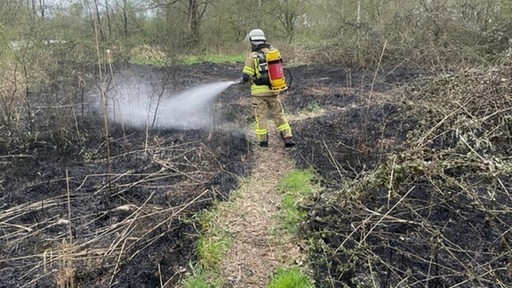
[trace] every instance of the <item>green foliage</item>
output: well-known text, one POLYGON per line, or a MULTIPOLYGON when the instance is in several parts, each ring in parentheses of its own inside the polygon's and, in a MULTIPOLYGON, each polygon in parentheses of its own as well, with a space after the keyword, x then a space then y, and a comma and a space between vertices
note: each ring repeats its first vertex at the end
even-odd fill
POLYGON ((184 280, 181 287, 187 288, 206 287, 204 288, 222 287, 222 281, 218 275, 217 266, 224 256, 224 254, 231 244, 231 240, 227 232, 221 229, 216 223, 217 209, 213 209, 211 210, 205 210, 198 214, 196 216, 195 220, 201 228, 201 233, 196 243, 197 263, 195 267, 192 267, 192 275, 184 280))
POLYGON ((173 55, 174 58, 170 58, 162 52, 148 46, 138 47, 132 50, 132 55, 129 61, 134 64, 155 66, 156 67, 163 67, 178 63, 188 65, 200 63, 241 63, 244 59, 244 55, 223 55, 215 54, 193 55, 188 56, 180 55, 173 55))
POLYGON ((229 239, 224 235, 202 235, 198 241, 197 247, 197 251, 201 264, 208 268, 212 268, 216 266, 222 259, 225 252, 229 247, 230 243, 229 239))
MULTIPOLYGON (((180 59, 187 55, 186 64, 202 62, 227 63, 242 61, 236 54, 242 52, 242 46, 246 33, 257 26, 265 31, 270 42, 282 46, 286 42, 294 47, 307 45, 306 52, 287 54, 318 62, 332 62, 362 66, 391 65, 445 66, 449 64, 470 63, 482 63, 495 60, 496 55, 508 47, 508 32, 511 28, 510 19, 512 8, 510 1, 498 1, 486 0, 471 3, 466 0, 436 1, 393 0, 387 1, 315 1, 315 5, 303 0, 283 1, 272 0, 247 3, 233 0, 222 1, 213 5, 211 1, 172 1, 154 0, 155 8, 148 10, 141 1, 129 0, 110 2, 110 10, 97 9, 92 2, 69 1, 67 5, 42 6, 36 1, 17 4, 8 0, 0 10, 3 28, 16 36, 10 38, 29 42, 32 38, 62 40, 86 47, 71 47, 72 52, 60 56, 71 59, 94 60, 95 52, 87 43, 94 43, 97 37, 103 50, 109 48, 119 51, 129 50, 134 47, 148 45, 163 51, 168 58, 180 59), (205 54, 218 56, 200 56, 205 54)), ((131 61, 135 63, 161 66, 180 62, 134 56, 131 61)))
POLYGON ((189 277, 184 280, 181 285, 182 288, 211 288, 218 287, 210 282, 207 273, 202 269, 193 268, 193 274, 189 277))
POLYGON ((211 63, 236 63, 243 62, 244 60, 244 56, 242 55, 202 55, 200 56, 189 56, 184 59, 184 63, 187 64, 192 64, 208 62, 211 63))
POLYGON ((202 232, 197 242, 197 253, 200 265, 206 269, 214 269, 221 260, 229 247, 231 242, 228 234, 219 227, 215 225, 215 211, 203 211, 199 217, 199 223, 202 228, 202 232))
POLYGON ((149 57, 146 55, 134 55, 129 59, 130 63, 141 65, 146 65, 158 67, 164 67, 169 65, 169 63, 167 59, 156 57, 149 57))
POLYGON ((6 59, 8 55, 9 51, 9 44, 10 40, 8 36, 7 37, 7 32, 5 28, 1 23, 0 26, 0 64, 2 64, 6 59))
POLYGON ((287 269, 279 269, 275 276, 267 288, 313 288, 315 287, 311 280, 310 280, 308 276, 303 273, 297 268, 291 268, 287 269))
POLYGON ((320 106, 316 101, 312 101, 312 102, 308 104, 307 109, 308 111, 315 112, 320 110, 320 106))
POLYGON ((280 185, 281 190, 288 193, 299 196, 307 196, 312 192, 313 188, 311 182, 314 178, 314 171, 311 169, 305 169, 307 170, 294 171, 289 174, 282 179, 280 185))
POLYGON ((305 216, 305 211, 302 211, 299 206, 300 202, 310 195, 314 192, 314 187, 312 181, 314 178, 314 173, 312 169, 307 169, 309 170, 294 171, 289 174, 282 179, 280 184, 280 188, 282 196, 280 210, 281 208, 280 218, 281 222, 280 225, 282 229, 291 233, 295 233, 298 226, 305 216))

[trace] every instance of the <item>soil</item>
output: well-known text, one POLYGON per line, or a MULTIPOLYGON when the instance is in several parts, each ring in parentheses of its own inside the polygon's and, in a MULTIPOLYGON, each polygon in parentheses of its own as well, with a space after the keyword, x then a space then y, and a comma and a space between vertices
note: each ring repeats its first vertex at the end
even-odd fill
POLYGON ((287 151, 282 148, 283 144, 276 134, 276 133, 269 138, 270 148, 254 149, 255 164, 250 177, 245 178, 237 192, 227 206, 223 209, 219 210, 218 221, 219 228, 230 236, 230 245, 219 265, 219 270, 225 282, 224 287, 233 287, 248 288, 267 287, 273 274, 278 268, 289 267, 302 262, 304 257, 299 244, 299 240, 279 230, 278 215, 281 199, 279 188, 280 180, 294 169, 294 165, 287 155, 287 151))
MULTIPOLYGON (((321 183, 326 189, 303 208, 309 213, 300 233, 312 242, 309 262, 318 287, 394 287, 402 285, 412 287, 487 286, 511 284, 510 232, 507 228, 512 219, 508 213, 488 213, 477 205, 483 205, 494 211, 510 211, 511 198, 505 193, 512 191, 510 175, 468 174, 466 168, 479 173, 477 165, 454 165, 427 172, 437 152, 449 148, 450 135, 443 134, 443 145, 437 144, 441 137, 434 137, 425 149, 410 150, 416 131, 425 131, 424 135, 445 116, 424 122, 422 112, 409 103, 420 100, 419 94, 403 88, 426 76, 422 70, 400 69, 372 71, 325 65, 308 65, 288 69, 292 88, 281 97, 297 142, 296 148, 275 152, 280 157, 289 157, 298 169, 312 167, 322 176, 321 183), (500 191, 494 199, 476 202, 462 192, 470 190, 477 195, 489 194, 488 184, 500 191), (462 190, 452 179, 468 179, 473 185, 462 190), (415 167, 419 156, 423 166, 415 167)), ((219 96, 215 108, 222 116, 224 123, 214 128, 190 130, 173 129, 144 131, 111 124, 109 128, 110 137, 105 141, 102 117, 91 111, 76 114, 74 128, 55 130, 56 121, 50 121, 41 111, 40 131, 47 131, 21 145, 3 141, 0 146, 2 171, 0 178, 1 197, 0 228, 0 287, 54 287, 72 283, 80 287, 174 287, 189 270, 196 257, 194 247, 199 232, 193 216, 203 209, 208 209, 214 200, 226 200, 240 184, 240 178, 261 170, 257 157, 274 157, 258 151, 249 128, 252 122, 251 108, 248 87, 232 86, 219 96)), ((210 82, 239 79, 241 64, 205 64, 159 69, 136 66, 121 67, 155 80, 172 79, 172 89, 178 90, 210 82)), ((503 144, 499 152, 510 160, 510 147, 503 144)), ((250 271, 251 262, 238 264, 250 271)), ((505 127, 510 130, 510 118, 505 118, 505 127)), ((271 149, 285 149, 277 145, 271 149)))

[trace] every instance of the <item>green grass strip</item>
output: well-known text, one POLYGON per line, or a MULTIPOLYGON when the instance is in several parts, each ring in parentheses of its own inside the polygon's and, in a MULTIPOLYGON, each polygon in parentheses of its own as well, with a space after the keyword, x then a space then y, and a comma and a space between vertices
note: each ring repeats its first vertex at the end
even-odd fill
POLYGON ((218 267, 220 262, 232 244, 232 239, 227 231, 223 230, 218 223, 218 219, 219 209, 231 204, 228 202, 215 202, 213 206, 210 210, 204 210, 194 216, 194 220, 201 229, 196 245, 197 263, 194 264, 191 275, 184 279, 179 287, 184 288, 210 288, 223 287, 223 279, 220 278, 218 267))
POLYGON ((312 194, 316 188, 311 181, 316 177, 312 169, 305 169, 307 170, 293 171, 282 179, 279 186, 281 194, 280 221, 280 228, 283 229, 289 233, 293 234, 297 233, 297 230, 300 223, 306 216, 306 212, 299 209, 299 203, 312 194))
POLYGON ((163 67, 171 65, 174 63, 176 64, 180 63, 182 64, 189 65, 203 63, 213 63, 220 64, 229 63, 233 64, 236 63, 240 63, 244 61, 244 55, 195 55, 187 56, 182 59, 175 59, 173 60, 160 57, 149 56, 140 54, 131 57, 130 62, 134 64, 151 66, 158 67, 163 67))
POLYGON ((314 285, 307 275, 306 275, 298 268, 294 267, 294 268, 283 269, 279 269, 273 279, 269 284, 268 288, 314 288, 314 285))
MULTIPOLYGON (((301 203, 319 189, 313 182, 316 177, 313 169, 307 169, 305 170, 297 170, 293 171, 284 177, 279 183, 279 187, 281 198, 280 212, 278 218, 279 233, 283 233, 283 236, 297 236, 298 231, 300 224, 306 218, 306 212, 300 208, 301 203)), ((290 267, 286 268, 279 268, 275 274, 268 287, 271 288, 313 288, 315 287, 310 277, 302 271, 300 267, 290 267)), ((289 237, 280 237, 284 239, 289 237)))

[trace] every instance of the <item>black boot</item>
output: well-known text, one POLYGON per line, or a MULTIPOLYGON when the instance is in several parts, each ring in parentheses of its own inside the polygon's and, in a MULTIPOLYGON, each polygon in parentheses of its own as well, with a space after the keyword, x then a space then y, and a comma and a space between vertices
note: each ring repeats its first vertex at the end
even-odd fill
POLYGON ((264 139, 266 140, 260 140, 259 145, 261 147, 266 147, 270 146, 268 144, 268 133, 267 133, 264 139))
POLYGON ((293 139, 292 137, 287 137, 283 139, 285 146, 286 147, 292 147, 296 145, 296 144, 293 139))

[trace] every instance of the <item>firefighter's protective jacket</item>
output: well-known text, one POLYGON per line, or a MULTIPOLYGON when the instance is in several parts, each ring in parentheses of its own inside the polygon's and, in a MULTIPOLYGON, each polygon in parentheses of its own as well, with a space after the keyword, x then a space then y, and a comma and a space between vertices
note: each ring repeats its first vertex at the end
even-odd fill
POLYGON ((260 77, 258 68, 259 62, 258 58, 259 54, 258 50, 265 53, 272 49, 271 45, 265 44, 265 45, 254 50, 249 53, 245 61, 245 64, 242 73, 248 76, 251 82, 251 96, 273 96, 278 94, 278 92, 274 91, 273 92, 267 84, 258 85, 254 82, 260 77))

